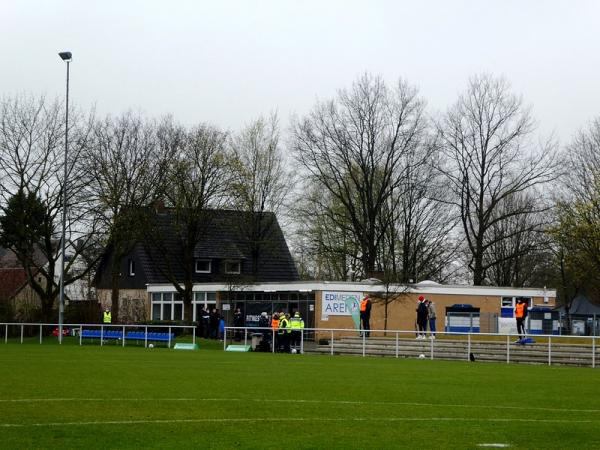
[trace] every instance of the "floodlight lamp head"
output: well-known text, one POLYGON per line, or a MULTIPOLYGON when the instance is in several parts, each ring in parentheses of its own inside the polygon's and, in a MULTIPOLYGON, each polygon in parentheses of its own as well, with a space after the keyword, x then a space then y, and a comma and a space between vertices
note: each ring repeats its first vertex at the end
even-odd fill
POLYGON ((60 52, 59 55, 63 61, 70 62, 72 59, 72 53, 70 52, 60 52))

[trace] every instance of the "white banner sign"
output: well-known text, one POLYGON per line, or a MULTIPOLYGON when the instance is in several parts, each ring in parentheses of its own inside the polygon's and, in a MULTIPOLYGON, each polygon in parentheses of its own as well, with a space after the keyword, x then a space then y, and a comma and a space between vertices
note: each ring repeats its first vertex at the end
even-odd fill
POLYGON ((518 334, 516 323, 516 319, 512 318, 504 318, 500 317, 498 320, 498 334, 511 334, 515 335, 518 334))
POLYGON ((362 296, 362 292, 327 292, 323 292, 322 303, 322 319, 326 321, 328 316, 350 316, 357 315, 359 312, 360 303, 362 296))

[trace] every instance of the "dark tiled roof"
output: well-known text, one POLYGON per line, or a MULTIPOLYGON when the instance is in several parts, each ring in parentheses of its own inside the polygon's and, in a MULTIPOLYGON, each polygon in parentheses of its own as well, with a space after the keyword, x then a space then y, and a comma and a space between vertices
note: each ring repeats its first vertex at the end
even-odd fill
MULTIPOLYGON (((294 281, 299 279, 297 271, 284 237, 274 214, 264 213, 262 222, 266 231, 260 239, 260 249, 256 271, 252 254, 252 240, 248 236, 248 225, 253 219, 252 213, 224 210, 208 211, 202 232, 202 237, 195 247, 194 258, 211 260, 211 274, 193 273, 194 282, 235 282, 240 280, 261 282, 276 281, 294 281), (239 276, 224 274, 223 265, 226 260, 240 261, 242 272, 239 276)), ((170 283, 167 273, 182 281, 185 273, 181 264, 182 244, 178 236, 176 224, 173 215, 167 211, 155 216, 159 238, 153 242, 137 243, 124 262, 121 273, 127 270, 125 264, 130 258, 136 260, 136 275, 125 280, 122 275, 122 287, 133 288, 145 288, 146 283, 170 283)), ((110 284, 110 273, 106 273, 107 262, 105 257, 97 274, 96 285, 101 288, 108 288, 110 284)))
MULTIPOLYGON (((15 254, 11 249, 0 247, 0 268, 22 268, 21 262, 18 259, 15 254)), ((39 246, 35 246, 33 254, 33 261, 35 266, 40 267, 44 266, 48 262, 46 257, 39 246)))

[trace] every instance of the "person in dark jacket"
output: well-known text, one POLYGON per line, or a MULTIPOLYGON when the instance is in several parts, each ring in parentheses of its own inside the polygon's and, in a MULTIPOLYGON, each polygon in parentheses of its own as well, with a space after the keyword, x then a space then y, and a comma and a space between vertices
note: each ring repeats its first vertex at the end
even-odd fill
MULTIPOLYGON (((244 318, 240 308, 236 308, 235 312, 234 313, 233 323, 234 327, 244 327, 244 318)), ((241 341, 243 330, 237 330, 236 328, 234 335, 234 339, 237 341, 241 341)))
POLYGON ((258 322, 258 326, 263 336, 262 337, 260 345, 260 349, 263 351, 268 351, 271 338, 271 328, 270 320, 266 312, 262 312, 258 322))
POLYGON ((205 338, 206 339, 210 337, 210 315, 208 310, 203 306, 201 309, 200 314, 200 320, 202 332, 201 337, 205 338))
POLYGON ((360 301, 360 316, 362 328, 364 333, 366 337, 370 337, 370 326, 371 302, 369 294, 365 294, 364 298, 360 301))
POLYGON ((426 339, 426 335, 428 315, 427 303, 424 297, 420 296, 416 311, 417 313, 417 322, 418 332, 417 339, 426 339))
POLYGON ((220 319, 219 309, 213 308, 209 315, 210 331, 210 338, 214 339, 218 338, 220 319))

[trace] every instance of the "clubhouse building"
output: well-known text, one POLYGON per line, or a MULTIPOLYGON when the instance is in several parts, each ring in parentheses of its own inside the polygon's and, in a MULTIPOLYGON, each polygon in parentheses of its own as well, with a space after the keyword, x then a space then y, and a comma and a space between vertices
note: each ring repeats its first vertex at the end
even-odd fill
MULTIPOLYGON (((532 308, 546 311, 555 306, 556 292, 550 289, 489 287, 458 285, 443 285, 429 281, 406 285, 385 284, 373 279, 356 282, 301 281, 282 232, 273 213, 264 213, 260 251, 249 241, 247 229, 240 227, 240 219, 245 213, 218 209, 214 214, 202 240, 196 246, 194 252, 193 294, 193 320, 197 320, 201 307, 219 309, 230 324, 236 307, 243 312, 246 326, 257 326, 261 312, 299 311, 307 328, 359 329, 358 302, 368 292, 373 300, 371 330, 413 330, 415 326, 415 308, 420 295, 436 304, 438 330, 485 332, 507 332, 502 328, 514 325, 513 312, 516 301, 522 299, 532 308)), ((167 212, 159 216, 164 233, 170 234, 159 253, 140 243, 133 244, 128 254, 121 260, 118 272, 121 317, 124 323, 141 320, 166 321, 185 320, 183 302, 170 279, 184 280, 184 271, 168 255, 177 255, 180 245, 172 224, 172 216, 167 212)), ((110 306, 113 265, 113 256, 110 246, 102 258, 95 280, 98 297, 103 306, 110 306)), ((555 326, 550 322, 544 324, 544 332, 555 326)))

